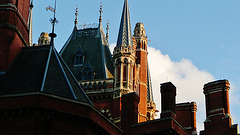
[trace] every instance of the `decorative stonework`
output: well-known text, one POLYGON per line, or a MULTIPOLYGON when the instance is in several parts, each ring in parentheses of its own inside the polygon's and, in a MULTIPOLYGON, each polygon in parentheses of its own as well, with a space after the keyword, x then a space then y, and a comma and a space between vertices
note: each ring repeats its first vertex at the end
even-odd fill
POLYGON ((94 36, 97 34, 97 30, 93 29, 95 30, 88 29, 90 30, 81 31, 77 31, 77 37, 81 37, 94 36))

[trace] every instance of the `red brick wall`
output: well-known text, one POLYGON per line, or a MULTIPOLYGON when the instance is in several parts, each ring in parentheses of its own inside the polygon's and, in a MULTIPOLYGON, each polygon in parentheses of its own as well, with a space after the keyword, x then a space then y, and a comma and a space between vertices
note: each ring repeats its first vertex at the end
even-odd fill
POLYGON ((197 107, 195 102, 191 102, 193 103, 184 103, 176 104, 176 118, 177 122, 179 122, 191 135, 194 130, 196 134, 196 115, 197 107))
MULTIPOLYGON (((140 80, 139 89, 139 95, 140 99, 139 106, 139 110, 141 114, 146 116, 147 114, 147 52, 144 50, 137 50, 136 53, 137 58, 136 61, 137 64, 140 64, 140 72, 139 76, 140 80)), ((146 121, 146 118, 141 116, 139 116, 139 122, 143 122, 146 121)), ((141 45, 143 43, 139 41, 138 41, 136 42, 140 42, 141 45)))
POLYGON ((0 50, 0 71, 2 70, 6 70, 21 49, 22 46, 27 46, 29 42, 29 39, 28 34, 29 30, 27 24, 28 19, 29 11, 30 0, 18 0, 18 2, 15 1, 17 0, 1 0, 0 3, 1 7, 0 8, 0 43, 1 41, 0 50), (14 8, 14 4, 18 8, 16 9, 14 8))

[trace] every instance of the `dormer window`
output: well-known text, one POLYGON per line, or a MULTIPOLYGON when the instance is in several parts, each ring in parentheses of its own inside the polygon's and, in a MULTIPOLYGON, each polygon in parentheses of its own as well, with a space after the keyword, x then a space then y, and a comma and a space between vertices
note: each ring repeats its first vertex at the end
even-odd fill
POLYGON ((92 80, 94 77, 94 71, 92 67, 88 61, 85 66, 83 68, 81 72, 82 76, 81 75, 82 80, 92 80))
POLYGON ((84 53, 81 47, 79 47, 75 53, 74 60, 74 65, 76 65, 79 66, 77 65, 82 66, 83 65, 84 59, 84 53))

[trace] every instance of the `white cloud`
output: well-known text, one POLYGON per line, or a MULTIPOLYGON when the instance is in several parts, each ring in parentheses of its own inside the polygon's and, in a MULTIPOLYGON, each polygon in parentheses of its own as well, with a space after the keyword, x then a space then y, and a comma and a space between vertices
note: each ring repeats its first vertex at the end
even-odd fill
POLYGON ((177 98, 177 103, 188 102, 192 102, 192 101, 196 102, 198 107, 197 116, 197 120, 198 132, 203 129, 203 122, 205 119, 205 104, 204 100, 205 100, 203 92, 203 85, 210 81, 214 80, 214 76, 209 73, 205 71, 201 70, 200 70, 194 65, 193 64, 191 60, 186 59, 182 59, 182 60, 178 62, 172 61, 168 55, 163 55, 160 50, 150 47, 148 47, 148 58, 150 69, 152 81, 154 96, 155 103, 157 104, 157 108, 160 109, 160 96, 161 98, 160 91, 160 84, 162 83, 171 81, 177 88, 177 93, 176 100, 177 98))
MULTIPOLYGON (((162 54, 161 51, 156 49, 152 47, 148 47, 148 58, 151 76, 154 98, 158 110, 161 112, 160 104, 161 106, 160 99, 161 95, 160 94, 160 84, 163 83, 171 81, 177 88, 177 93, 176 100, 177 98, 177 103, 188 102, 192 102, 192 101, 196 102, 198 107, 197 116, 197 120, 198 132, 203 129, 203 122, 205 119, 205 104, 204 100, 205 100, 203 92, 203 85, 210 81, 213 81, 214 79, 213 75, 203 70, 199 70, 195 65, 193 65, 192 61, 187 59, 183 59, 180 61, 176 62, 171 60, 169 56, 167 55, 162 54)), ((111 53, 116 44, 112 44, 110 45, 111 53)))
POLYGON ((116 43, 113 43, 109 45, 110 50, 113 55, 114 46, 115 48, 116 44, 116 43))

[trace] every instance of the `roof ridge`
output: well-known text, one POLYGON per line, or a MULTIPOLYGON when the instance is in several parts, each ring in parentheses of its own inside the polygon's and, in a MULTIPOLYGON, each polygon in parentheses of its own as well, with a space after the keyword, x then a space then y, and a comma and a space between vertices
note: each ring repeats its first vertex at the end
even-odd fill
POLYGON ((56 50, 57 49, 53 48, 53 53, 54 53, 59 65, 64 76, 66 81, 67 81, 68 86, 72 95, 74 98, 74 99, 78 99, 77 98, 70 83, 68 77, 67 77, 65 72, 59 59, 57 55, 56 50))
POLYGON ((44 87, 46 79, 47 73, 49 66, 51 56, 52 52, 52 50, 53 46, 50 46, 48 57, 45 69, 42 83, 40 91, 43 92, 44 87))

